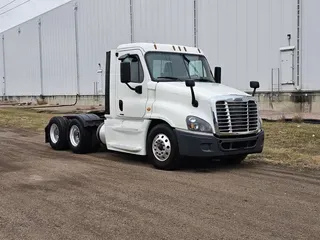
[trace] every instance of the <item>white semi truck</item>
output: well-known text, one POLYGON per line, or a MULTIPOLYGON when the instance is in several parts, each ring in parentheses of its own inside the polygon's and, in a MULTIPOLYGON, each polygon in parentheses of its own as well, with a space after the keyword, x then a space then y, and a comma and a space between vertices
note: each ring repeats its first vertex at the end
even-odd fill
POLYGON ((246 93, 221 84, 221 68, 216 67, 213 74, 204 53, 200 49, 193 47, 164 44, 144 43, 121 44, 117 49, 109 51, 106 55, 105 82, 105 111, 100 113, 77 114, 53 117, 45 129, 45 142, 50 144, 54 150, 65 150, 70 149, 77 154, 83 154, 95 151, 103 144, 108 150, 138 155, 147 156, 155 168, 166 170, 176 169, 184 156, 190 157, 219 159, 235 163, 240 163, 250 154, 255 154, 263 152, 264 134, 256 100, 254 96, 256 90, 259 86, 259 82, 249 82, 253 92, 252 96, 246 93))

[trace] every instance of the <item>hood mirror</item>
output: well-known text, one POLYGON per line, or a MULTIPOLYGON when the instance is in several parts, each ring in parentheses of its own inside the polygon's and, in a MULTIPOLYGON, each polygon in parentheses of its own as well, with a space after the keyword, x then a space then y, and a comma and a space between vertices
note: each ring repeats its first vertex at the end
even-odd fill
POLYGON ((195 81, 193 80, 186 80, 186 83, 185 83, 187 87, 194 87, 195 85, 195 81))
POLYGON ((221 67, 215 67, 214 76, 215 81, 216 83, 221 84, 221 67))
POLYGON ((185 83, 188 88, 189 86, 191 90, 192 100, 192 106, 196 108, 197 108, 199 104, 198 103, 198 102, 195 97, 194 89, 193 88, 195 85, 195 81, 193 80, 186 80, 185 83))
POLYGON ((250 88, 253 88, 254 90, 252 94, 252 96, 255 96, 256 90, 256 89, 260 88, 260 83, 257 81, 251 81, 250 84, 250 88))

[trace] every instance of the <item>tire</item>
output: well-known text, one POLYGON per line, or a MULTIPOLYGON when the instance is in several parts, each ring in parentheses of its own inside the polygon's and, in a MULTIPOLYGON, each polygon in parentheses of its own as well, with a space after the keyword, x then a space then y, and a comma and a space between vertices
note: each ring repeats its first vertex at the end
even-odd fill
POLYGON ((98 145, 98 143, 95 136, 94 128, 85 128, 82 123, 78 120, 74 119, 70 122, 68 132, 68 139, 69 147, 72 151, 73 153, 78 154, 84 154, 89 153, 98 149, 97 143, 98 145))
POLYGON ((101 146, 101 142, 100 141, 97 137, 96 132, 97 134, 98 127, 93 127, 89 129, 91 133, 91 150, 89 151, 94 152, 98 152, 101 146))
POLYGON ((153 128, 150 132, 148 136, 147 143, 147 152, 148 158, 155 168, 163 170, 176 170, 180 165, 180 158, 177 139, 172 129, 166 124, 159 124, 153 128), (157 146, 155 145, 160 144, 157 146))
POLYGON ((53 117, 50 121, 48 125, 48 131, 49 141, 51 148, 57 151, 67 150, 69 146, 68 145, 68 141, 67 137, 68 131, 68 121, 66 118, 62 117, 53 117))
POLYGON ((235 155, 237 156, 232 156, 223 158, 222 160, 225 161, 226 164, 237 165, 241 164, 241 163, 246 159, 247 155, 235 155))

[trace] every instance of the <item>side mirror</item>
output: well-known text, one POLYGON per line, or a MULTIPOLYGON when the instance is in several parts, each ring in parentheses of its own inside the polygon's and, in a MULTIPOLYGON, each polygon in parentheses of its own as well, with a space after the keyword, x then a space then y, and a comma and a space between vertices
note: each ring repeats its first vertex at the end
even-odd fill
POLYGON ((215 71, 214 76, 215 82, 221 84, 221 67, 215 67, 215 69, 214 73, 215 71))
POLYGON ((251 81, 250 83, 250 87, 254 89, 252 95, 253 96, 255 96, 256 90, 256 89, 260 88, 260 83, 257 81, 251 81))
POLYGON ((126 83, 126 84, 131 82, 131 66, 130 62, 122 62, 120 67, 121 75, 121 83, 126 83))
POLYGON ((250 88, 256 89, 260 88, 260 85, 258 81, 251 81, 250 84, 250 88))
POLYGON ((131 63, 127 62, 122 62, 120 66, 121 76, 121 83, 123 83, 127 85, 131 90, 136 92, 138 94, 142 94, 142 86, 137 86, 134 88, 129 85, 129 84, 131 81, 131 63))
POLYGON ((194 87, 195 85, 195 81, 193 80, 186 80, 185 83, 187 87, 194 87))

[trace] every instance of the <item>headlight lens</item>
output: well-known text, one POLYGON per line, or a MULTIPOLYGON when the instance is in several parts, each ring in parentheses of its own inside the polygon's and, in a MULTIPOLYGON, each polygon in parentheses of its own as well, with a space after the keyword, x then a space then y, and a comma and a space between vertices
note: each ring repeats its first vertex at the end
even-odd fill
POLYGON ((188 130, 198 132, 209 133, 213 133, 211 125, 209 123, 202 119, 194 116, 188 116, 186 120, 187 124, 188 130))

